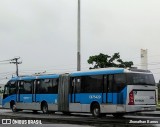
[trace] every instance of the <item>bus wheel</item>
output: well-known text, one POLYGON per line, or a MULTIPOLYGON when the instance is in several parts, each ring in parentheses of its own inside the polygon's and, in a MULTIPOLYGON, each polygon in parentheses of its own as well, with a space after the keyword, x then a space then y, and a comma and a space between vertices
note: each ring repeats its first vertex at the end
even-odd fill
POLYGON ((91 109, 91 112, 94 117, 100 117, 101 116, 100 111, 100 107, 98 103, 97 103, 93 104, 93 105, 91 109))
POLYGON ((11 105, 12 112, 17 112, 16 105, 17 104, 12 104, 14 105, 11 105))
POLYGON ((42 110, 43 114, 47 114, 48 112, 48 107, 47 103, 42 103, 42 110))
POLYGON ((116 113, 112 114, 115 118, 120 118, 124 116, 124 113, 116 113))

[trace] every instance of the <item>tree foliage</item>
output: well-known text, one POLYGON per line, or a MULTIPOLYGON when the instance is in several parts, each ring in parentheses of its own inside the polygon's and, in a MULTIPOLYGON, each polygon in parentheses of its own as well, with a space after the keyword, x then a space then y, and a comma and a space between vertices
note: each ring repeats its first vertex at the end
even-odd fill
POLYGON ((133 63, 132 61, 126 61, 124 62, 121 58, 120 60, 120 56, 119 53, 115 53, 111 56, 100 53, 99 55, 90 56, 88 60, 88 63, 94 65, 93 67, 90 67, 90 69, 100 68, 115 67, 120 67, 125 68, 130 67, 134 64, 133 63))

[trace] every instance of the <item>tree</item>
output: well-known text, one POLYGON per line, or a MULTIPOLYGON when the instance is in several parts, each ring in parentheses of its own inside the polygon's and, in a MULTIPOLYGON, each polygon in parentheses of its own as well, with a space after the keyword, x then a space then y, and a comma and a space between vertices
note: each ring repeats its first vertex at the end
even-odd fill
POLYGON ((134 64, 133 63, 132 61, 127 61, 129 62, 125 61, 125 63, 121 58, 120 60, 120 56, 119 53, 114 53, 114 55, 110 56, 106 54, 106 55, 101 53, 98 55, 90 56, 88 60, 88 63, 94 65, 93 67, 90 67, 90 69, 100 68, 115 67, 120 67, 125 68, 130 67, 134 64))

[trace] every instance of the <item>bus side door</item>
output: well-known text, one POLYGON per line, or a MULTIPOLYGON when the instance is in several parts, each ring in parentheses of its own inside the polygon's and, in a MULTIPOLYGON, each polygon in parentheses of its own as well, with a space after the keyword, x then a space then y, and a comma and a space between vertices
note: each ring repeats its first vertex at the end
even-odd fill
POLYGON ((113 88, 114 82, 113 84, 114 80, 114 76, 112 75, 108 75, 107 84, 107 96, 106 100, 107 98, 106 102, 109 103, 113 103, 113 88))
POLYGON ((72 79, 71 86, 71 93, 70 91, 71 95, 70 94, 71 98, 71 100, 70 98, 72 104, 73 103, 80 103, 80 98, 81 84, 81 78, 80 77, 76 77, 72 79))
POLYGON ((79 77, 73 77, 75 78, 71 78, 70 86, 71 84, 70 91, 70 111, 82 112, 81 111, 81 106, 80 102, 82 97, 81 96, 80 92, 81 86, 81 78, 79 77))
POLYGON ((19 88, 19 101, 22 102, 27 103, 31 103, 32 101, 32 82, 30 81, 20 81, 19 88))

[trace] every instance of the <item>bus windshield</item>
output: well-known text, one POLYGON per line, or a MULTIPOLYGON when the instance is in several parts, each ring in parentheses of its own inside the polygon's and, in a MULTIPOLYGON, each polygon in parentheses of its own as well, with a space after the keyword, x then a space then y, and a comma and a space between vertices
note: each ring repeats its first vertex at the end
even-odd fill
POLYGON ((11 94, 9 95, 16 94, 16 82, 9 82, 8 84, 4 86, 4 94, 6 95, 11 94))
POLYGON ((155 85, 155 81, 153 75, 151 74, 137 73, 126 73, 127 83, 129 85, 155 85))

